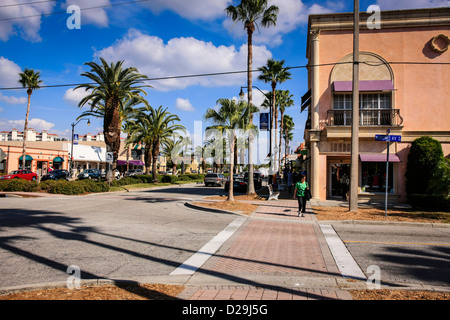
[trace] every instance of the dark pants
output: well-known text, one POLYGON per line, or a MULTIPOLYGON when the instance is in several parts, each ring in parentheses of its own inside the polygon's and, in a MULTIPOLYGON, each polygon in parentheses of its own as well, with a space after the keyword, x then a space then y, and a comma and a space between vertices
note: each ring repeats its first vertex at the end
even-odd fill
POLYGON ((306 196, 297 196, 298 204, 298 208, 299 208, 298 210, 304 213, 306 212, 306 205, 307 199, 306 201, 306 196))

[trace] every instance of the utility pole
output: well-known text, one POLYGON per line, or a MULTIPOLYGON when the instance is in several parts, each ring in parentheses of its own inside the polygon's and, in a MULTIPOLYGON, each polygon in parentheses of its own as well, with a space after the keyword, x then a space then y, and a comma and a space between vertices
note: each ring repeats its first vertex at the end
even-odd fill
POLYGON ((349 211, 358 211, 358 183, 359 153, 359 0, 354 0, 354 23, 353 46, 353 75, 352 84, 353 82, 352 91, 353 95, 352 116, 351 141, 351 161, 350 184, 350 188, 349 211))

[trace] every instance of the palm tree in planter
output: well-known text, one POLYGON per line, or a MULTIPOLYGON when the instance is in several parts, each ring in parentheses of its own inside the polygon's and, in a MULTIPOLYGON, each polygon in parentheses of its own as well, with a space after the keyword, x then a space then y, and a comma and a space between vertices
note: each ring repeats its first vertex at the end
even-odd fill
POLYGON ((120 110, 129 101, 134 101, 149 106, 147 100, 142 96, 147 94, 144 90, 149 85, 143 85, 143 82, 149 78, 139 73, 137 69, 133 67, 123 68, 124 60, 109 64, 101 57, 101 65, 94 62, 84 63, 91 68, 91 72, 85 72, 81 74, 94 82, 77 86, 75 89, 83 88, 90 93, 79 102, 79 108, 83 107, 87 103, 94 109, 103 104, 104 110, 103 130, 106 144, 107 152, 113 152, 113 161, 112 170, 115 171, 120 147, 121 121, 120 110))
MULTIPOLYGON (((268 0, 241 0, 240 5, 229 5, 225 10, 228 16, 235 22, 242 22, 247 33, 247 47, 248 51, 247 62, 247 76, 248 98, 248 105, 252 105, 252 40, 254 31, 259 27, 259 24, 264 27, 276 26, 277 16, 279 9, 276 5, 268 6, 268 0)), ((249 177, 253 177, 253 135, 249 134, 249 141, 248 158, 249 160, 249 177)), ((255 194, 255 191, 253 179, 249 179, 247 194, 251 195, 255 194)), ((252 115, 250 119, 250 124, 254 123, 252 115)))
POLYGON ((293 139, 293 132, 295 125, 295 124, 292 117, 288 115, 284 115, 283 117, 282 132, 283 137, 285 141, 285 168, 287 164, 286 162, 289 148, 290 141, 294 140, 293 139))
MULTIPOLYGON (((271 123, 275 125, 271 127, 274 132, 275 139, 274 137, 272 146, 275 146, 277 134, 278 113, 276 101, 276 88, 277 84, 282 83, 291 78, 291 74, 288 70, 290 69, 284 66, 285 60, 276 61, 278 60, 269 59, 266 65, 257 69, 262 72, 261 73, 258 78, 258 79, 271 84, 272 90, 272 108, 273 106, 271 123)), ((274 153, 275 159, 271 153, 272 165, 277 164, 277 160, 276 158, 277 154, 276 149, 274 153)), ((271 134, 271 140, 272 138, 272 132, 271 134)))
POLYGON ((28 121, 30 108, 31 96, 34 90, 39 89, 42 82, 40 79, 40 73, 36 72, 32 69, 25 68, 24 72, 19 73, 20 78, 19 82, 22 84, 23 88, 27 88, 28 99, 26 115, 24 127, 23 141, 22 160, 22 169, 25 169, 26 161, 26 145, 28 125, 28 121))
MULTIPOLYGON (((157 109, 147 106, 138 109, 134 122, 130 129, 132 132, 131 139, 145 143, 145 158, 147 159, 151 158, 152 168, 152 176, 153 182, 157 183, 157 159, 160 153, 161 145, 166 143, 174 134, 177 131, 185 130, 184 126, 174 123, 180 121, 179 117, 169 112, 161 106, 157 109)), ((146 161, 146 168, 147 166, 147 160, 146 161)))
MULTIPOLYGON (((236 134, 236 130, 243 129, 244 124, 243 119, 249 116, 249 111, 247 107, 248 106, 246 102, 226 99, 220 99, 217 101, 221 108, 217 111, 213 108, 208 109, 205 115, 205 119, 211 121, 215 124, 206 129, 216 129, 224 133, 229 145, 230 156, 229 179, 229 188, 227 201, 234 201, 233 188, 233 178, 234 158, 236 134)), ((249 181, 254 179, 249 178, 249 181)))

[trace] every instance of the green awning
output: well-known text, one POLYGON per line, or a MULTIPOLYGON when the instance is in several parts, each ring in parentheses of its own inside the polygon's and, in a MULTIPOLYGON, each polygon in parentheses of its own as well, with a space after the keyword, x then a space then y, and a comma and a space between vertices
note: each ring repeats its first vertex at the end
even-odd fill
MULTIPOLYGON (((30 161, 34 159, 30 156, 28 155, 26 155, 26 159, 25 157, 26 161, 30 161)), ((22 155, 19 159, 19 161, 22 161, 23 157, 22 155)))
POLYGON ((58 156, 59 157, 55 157, 53 160, 53 162, 64 162, 64 159, 63 158, 58 156))

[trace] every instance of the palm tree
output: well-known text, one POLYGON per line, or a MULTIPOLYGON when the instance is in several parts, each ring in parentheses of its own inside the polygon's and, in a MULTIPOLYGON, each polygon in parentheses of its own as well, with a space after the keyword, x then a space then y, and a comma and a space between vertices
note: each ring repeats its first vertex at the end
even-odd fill
MULTIPOLYGON (((265 27, 275 26, 279 9, 277 6, 273 5, 269 7, 268 4, 268 0, 242 0, 238 6, 229 5, 225 10, 228 16, 235 22, 242 22, 244 25, 244 29, 246 29, 248 38, 247 43, 248 54, 247 61, 247 76, 248 98, 248 105, 252 106, 252 40, 253 34, 256 28, 259 28, 259 24, 265 27)), ((253 136, 250 132, 249 139, 249 147, 248 151, 249 167, 249 177, 253 177, 253 136)), ((255 194, 255 191, 253 179, 249 179, 247 194, 255 194)), ((253 123, 253 117, 250 118, 250 123, 253 123)))
MULTIPOLYGON (((274 128, 274 137, 272 147, 276 142, 277 132, 278 112, 276 102, 276 87, 278 83, 282 83, 291 78, 291 74, 288 67, 284 67, 285 60, 276 61, 278 60, 269 59, 266 65, 257 69, 261 72, 258 79, 271 84, 272 90, 272 114, 271 125, 272 131, 274 128)), ((272 166, 277 163, 276 156, 277 151, 275 146, 274 159, 272 153, 271 154, 272 166)), ((271 134, 271 140, 272 138, 272 132, 271 134)))
MULTIPOLYGON (((288 107, 293 106, 295 101, 291 98, 294 96, 290 94, 289 90, 280 90, 279 93, 279 104, 278 102, 280 113, 280 127, 279 148, 279 167, 281 167, 281 152, 282 138, 284 130, 284 113, 288 107)), ((285 142, 286 144, 286 139, 285 142)))
POLYGON ((209 129, 217 129, 227 134, 226 138, 229 142, 230 161, 229 174, 230 172, 229 182, 228 201, 234 201, 233 188, 234 155, 235 149, 236 130, 242 128, 242 119, 245 115, 247 107, 247 103, 243 101, 236 102, 236 100, 220 99, 217 101, 221 108, 217 111, 213 108, 207 109, 205 116, 205 120, 210 120, 216 125, 206 128, 209 129))
POLYGON ((293 138, 293 132, 295 125, 295 124, 292 117, 288 115, 284 115, 283 118, 283 123, 282 127, 283 133, 283 137, 285 141, 285 168, 286 166, 286 158, 288 154, 289 144, 290 140, 291 142, 293 138))
POLYGON ((31 95, 34 90, 39 89, 42 82, 39 78, 40 78, 40 73, 36 72, 32 69, 28 69, 26 68, 23 73, 19 73, 20 79, 18 82, 22 84, 23 88, 27 88, 28 99, 26 115, 24 127, 23 141, 22 160, 22 169, 25 169, 26 157, 26 142, 27 138, 28 122, 30 107, 31 95))
POLYGON ((135 124, 130 128, 133 132, 131 136, 134 141, 140 141, 146 144, 146 170, 148 174, 148 168, 147 163, 150 163, 149 158, 151 158, 152 168, 152 176, 153 182, 157 183, 157 159, 160 153, 161 145, 166 143, 167 140, 170 139, 177 130, 185 130, 185 127, 179 124, 175 124, 176 121, 180 121, 179 117, 169 112, 161 106, 157 109, 155 109, 149 106, 137 109, 135 124))
POLYGON ((81 84, 74 89, 84 88, 90 93, 79 102, 80 109, 88 102, 92 109, 100 108, 103 104, 104 112, 103 129, 107 152, 113 152, 113 163, 112 170, 114 171, 117 166, 117 160, 120 147, 121 120, 120 110, 124 108, 124 105, 130 101, 134 101, 134 103, 142 103, 149 107, 148 101, 142 95, 147 93, 142 89, 145 87, 151 87, 142 85, 143 81, 148 79, 146 75, 139 74, 137 69, 133 67, 123 68, 124 61, 109 64, 101 57, 101 65, 94 62, 89 62, 84 64, 91 67, 91 71, 80 74, 94 81, 94 84, 81 84))

